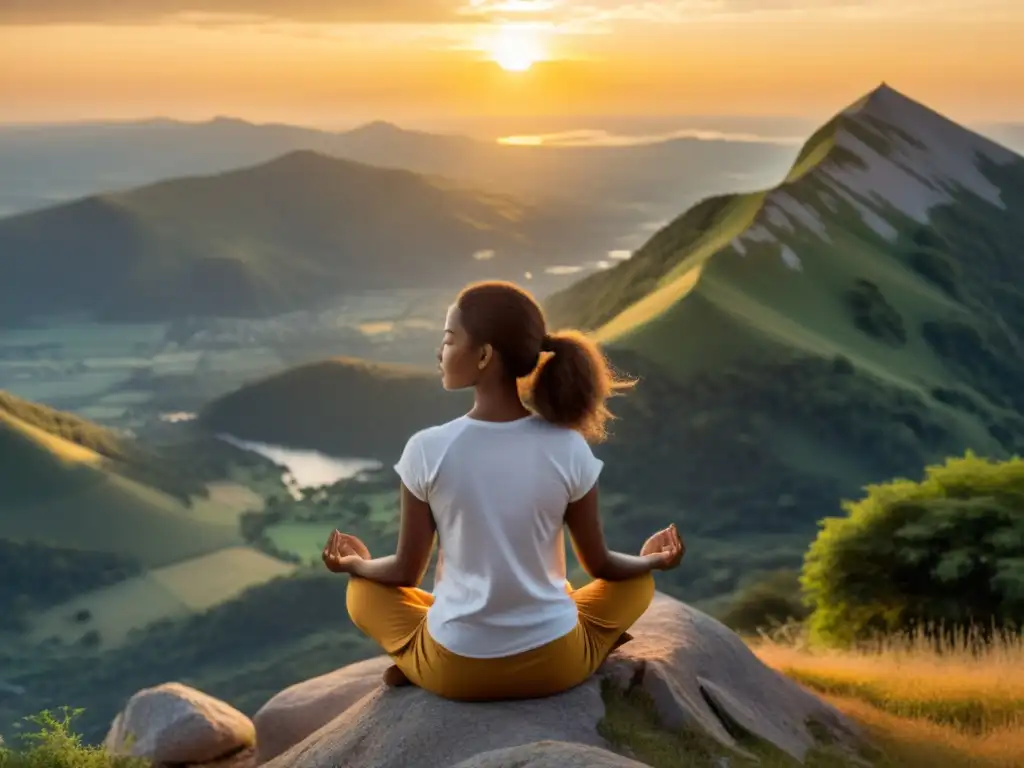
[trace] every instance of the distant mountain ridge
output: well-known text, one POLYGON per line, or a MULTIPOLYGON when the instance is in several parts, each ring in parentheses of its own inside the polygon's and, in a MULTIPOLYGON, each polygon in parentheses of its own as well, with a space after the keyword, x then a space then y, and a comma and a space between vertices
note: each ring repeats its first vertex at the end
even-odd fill
POLYGON ((0 220, 0 325, 39 315, 79 312, 114 320, 156 320, 196 315, 263 316, 305 307, 340 294, 367 289, 457 285, 481 277, 517 277, 575 253, 578 258, 601 247, 610 234, 600 226, 584 227, 585 211, 524 202, 508 195, 472 190, 449 180, 331 158, 308 150, 298 150, 257 166, 213 175, 181 178, 127 191, 96 196, 0 220), (488 251, 491 259, 473 258, 488 251))
POLYGON ((590 207, 667 203, 681 194, 696 195, 703 188, 735 188, 734 173, 755 174, 755 178, 776 179, 794 152, 792 146, 688 139, 627 148, 561 148, 500 145, 464 136, 411 130, 380 120, 347 131, 335 132, 282 124, 254 124, 231 117, 188 123, 160 118, 139 122, 0 127, 0 216, 95 193, 116 191, 181 176, 216 173, 256 165, 296 150, 310 150, 333 157, 457 179, 464 183, 541 200, 586 199, 590 207))

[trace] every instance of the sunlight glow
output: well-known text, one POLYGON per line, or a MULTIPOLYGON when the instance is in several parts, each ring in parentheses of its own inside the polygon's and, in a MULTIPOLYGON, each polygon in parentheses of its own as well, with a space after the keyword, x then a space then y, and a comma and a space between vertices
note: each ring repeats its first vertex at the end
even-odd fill
POLYGON ((537 27, 528 25, 504 24, 499 27, 495 36, 488 41, 485 47, 490 59, 507 72, 526 72, 537 62, 545 59, 546 57, 537 27))

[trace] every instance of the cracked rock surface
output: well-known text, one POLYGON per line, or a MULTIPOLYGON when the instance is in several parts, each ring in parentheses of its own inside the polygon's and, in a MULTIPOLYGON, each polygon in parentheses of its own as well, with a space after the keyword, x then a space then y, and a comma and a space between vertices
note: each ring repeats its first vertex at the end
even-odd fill
MULTIPOLYGON (((638 686, 650 696, 665 728, 685 728, 705 733, 732 750, 740 751, 734 734, 743 730, 773 744, 799 760, 817 743, 807 723, 814 722, 827 729, 838 740, 859 741, 855 727, 834 708, 763 664, 732 631, 713 618, 659 592, 649 610, 631 630, 634 639, 613 654, 594 678, 577 688, 555 697, 517 702, 465 703, 446 701, 416 688, 384 689, 378 672, 389 664, 383 656, 292 687, 270 700, 255 717, 260 755, 266 742, 277 757, 266 765, 273 768, 330 768, 335 765, 357 765, 367 768, 402 768, 411 765, 434 768, 473 767, 472 757, 530 746, 538 767, 556 749, 553 742, 589 746, 610 754, 615 751, 596 731, 605 711, 599 688, 604 678, 624 691, 638 686), (306 721, 288 702, 302 702, 301 710, 318 712, 306 721)), ((611 754, 606 765, 643 765, 611 754)))
POLYGON ((135 734, 135 753, 178 766, 205 764, 219 768, 335 768, 342 765, 363 768, 549 768, 559 767, 634 768, 645 764, 621 755, 599 735, 598 727, 606 712, 600 689, 605 681, 626 692, 639 688, 649 696, 664 727, 701 733, 718 741, 725 749, 740 752, 737 733, 751 734, 802 761, 822 728, 838 744, 858 745, 863 742, 853 725, 834 708, 763 664, 731 630, 705 614, 659 592, 648 611, 631 630, 634 639, 612 654, 593 679, 563 694, 542 699, 480 703, 450 702, 414 687, 386 688, 381 676, 391 662, 386 656, 372 658, 292 686, 271 698, 254 717, 256 744, 252 750, 252 722, 226 704, 184 686, 168 684, 137 693, 112 726, 107 745, 113 751, 126 751, 126 734, 135 734))
POLYGON ((650 608, 631 630, 635 639, 615 654, 606 666, 617 667, 616 680, 628 679, 631 685, 639 685, 652 699, 664 727, 671 729, 685 728, 705 733, 731 749, 739 750, 733 732, 744 731, 776 746, 800 761, 817 742, 808 724, 815 723, 829 731, 837 741, 857 742, 861 737, 855 726, 840 712, 805 689, 762 663, 736 634, 715 619, 666 595, 657 594, 650 608))

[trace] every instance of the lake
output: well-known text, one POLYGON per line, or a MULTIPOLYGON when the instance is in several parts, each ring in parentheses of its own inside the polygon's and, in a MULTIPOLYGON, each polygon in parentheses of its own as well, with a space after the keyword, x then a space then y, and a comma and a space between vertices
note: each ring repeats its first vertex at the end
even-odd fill
POLYGON ((242 440, 228 434, 218 434, 217 437, 237 447, 257 453, 279 465, 285 467, 287 471, 283 479, 294 495, 301 488, 314 488, 332 485, 341 480, 353 478, 366 471, 377 470, 383 467, 382 463, 373 459, 335 457, 314 450, 296 449, 259 442, 242 440))

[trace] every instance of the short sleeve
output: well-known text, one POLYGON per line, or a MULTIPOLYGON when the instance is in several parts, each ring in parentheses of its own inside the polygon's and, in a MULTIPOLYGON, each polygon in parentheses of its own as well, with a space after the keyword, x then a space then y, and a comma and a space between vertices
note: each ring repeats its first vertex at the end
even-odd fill
POLYGON ((421 438, 417 432, 408 440, 401 456, 394 468, 403 483, 415 497, 421 501, 427 502, 427 472, 426 461, 421 438))
POLYGON ((571 485, 570 490, 570 501, 574 502, 584 497, 596 484, 603 467, 603 461, 597 458, 583 436, 578 433, 574 433, 569 464, 571 485))

